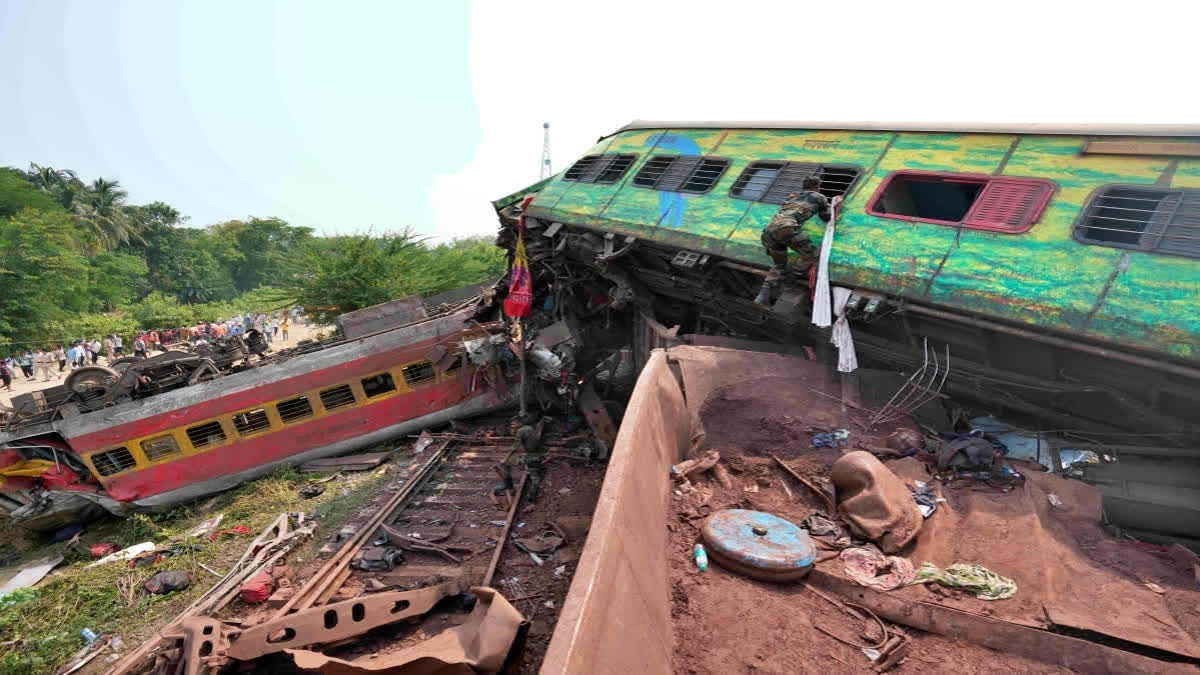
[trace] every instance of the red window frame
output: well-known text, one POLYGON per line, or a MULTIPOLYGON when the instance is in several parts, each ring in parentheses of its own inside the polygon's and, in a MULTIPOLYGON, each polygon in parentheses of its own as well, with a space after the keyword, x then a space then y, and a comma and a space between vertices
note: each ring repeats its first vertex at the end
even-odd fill
POLYGON ((1010 234, 1021 234, 1029 231, 1041 216, 1054 192, 1056 184, 1048 179, 902 169, 892 172, 883 181, 867 203, 867 213, 877 217, 1010 234), (963 219, 957 222, 880 212, 876 210, 876 205, 894 180, 905 176, 940 179, 944 182, 962 182, 983 183, 980 191, 963 219))

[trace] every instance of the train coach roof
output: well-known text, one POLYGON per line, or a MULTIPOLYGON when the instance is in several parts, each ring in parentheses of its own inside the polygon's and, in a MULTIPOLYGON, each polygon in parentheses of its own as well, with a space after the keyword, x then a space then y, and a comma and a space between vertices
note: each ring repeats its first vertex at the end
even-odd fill
POLYGON ((1110 136, 1195 137, 1200 137, 1200 124, 1097 124, 940 122, 837 121, 681 121, 635 120, 608 136, 628 130, 668 129, 765 129, 831 130, 1006 134, 1110 136))

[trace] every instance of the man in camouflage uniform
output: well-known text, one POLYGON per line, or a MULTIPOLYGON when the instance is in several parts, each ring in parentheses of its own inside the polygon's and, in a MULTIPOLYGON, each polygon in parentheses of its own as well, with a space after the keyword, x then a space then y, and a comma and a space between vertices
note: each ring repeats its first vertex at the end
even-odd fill
POLYGON ((525 492, 531 502, 537 500, 545 474, 545 462, 547 455, 541 441, 542 434, 547 418, 542 418, 535 427, 529 424, 514 420, 512 426, 515 439, 512 450, 503 462, 496 466, 496 470, 504 481, 504 491, 513 490, 512 466, 524 463, 528 476, 525 492))
MULTIPOLYGON (((768 307, 773 304, 778 288, 787 268, 789 249, 798 253, 801 257, 795 269, 799 272, 806 271, 818 257, 818 251, 809 237, 803 230, 804 223, 815 214, 825 223, 831 219, 831 202, 820 192, 820 179, 815 176, 804 177, 801 193, 790 193, 779 210, 763 230, 761 240, 764 247, 773 264, 755 300, 758 305, 768 307)), ((842 201, 840 196, 833 199, 832 206, 836 207, 842 201)))

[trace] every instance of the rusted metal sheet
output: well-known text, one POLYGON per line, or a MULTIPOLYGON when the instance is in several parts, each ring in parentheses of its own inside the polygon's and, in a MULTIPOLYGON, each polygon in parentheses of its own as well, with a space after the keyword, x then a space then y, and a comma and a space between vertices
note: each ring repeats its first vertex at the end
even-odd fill
POLYGON ((939 605, 902 599, 823 572, 817 569, 808 577, 809 583, 866 607, 887 620, 922 630, 972 642, 986 647, 1069 668, 1076 672, 1109 673, 1153 672, 1158 673, 1196 673, 1195 667, 1181 663, 1171 663, 1051 632, 969 613, 939 605))
POLYGON ((460 579, 417 590, 374 594, 324 606, 311 608, 264 623, 242 631, 230 645, 227 656, 239 660, 249 660, 286 649, 293 649, 320 643, 330 643, 360 635, 374 628, 426 613, 444 597, 465 591, 460 579))
POLYGON ((337 326, 346 338, 353 339, 384 330, 415 322, 427 318, 424 302, 419 295, 412 295, 340 315, 337 319, 337 326))

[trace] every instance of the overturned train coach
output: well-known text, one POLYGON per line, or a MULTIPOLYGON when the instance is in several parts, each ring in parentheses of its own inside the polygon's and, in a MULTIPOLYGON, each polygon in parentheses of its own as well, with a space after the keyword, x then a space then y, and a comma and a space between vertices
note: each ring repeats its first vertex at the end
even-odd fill
MULTIPOLYGON (((282 466, 343 453, 436 424, 505 407, 514 401, 495 344, 508 341, 501 324, 485 323, 472 301, 430 317, 415 296, 341 316, 341 335, 274 354, 240 352, 231 369, 208 368, 202 378, 188 377, 169 390, 111 397, 116 381, 99 382, 81 369, 57 401, 50 395, 34 411, 9 414, 0 433, 0 507, 29 529, 47 530, 106 511, 119 514, 165 507, 236 486, 282 466), (97 394, 97 386, 108 386, 108 395, 97 394)), ((139 362, 119 365, 126 373, 178 370, 191 356, 170 351, 139 362)), ((151 385, 171 382, 178 377, 160 374, 143 380, 151 385)))
MULTIPOLYGON (((824 195, 845 199, 836 217, 829 264, 832 285, 853 290, 846 308, 860 363, 871 369, 910 374, 928 364, 929 352, 950 357, 940 403, 993 413, 1039 433, 1054 457, 1061 448, 1090 448, 1109 461, 1082 467, 1082 476, 1103 490, 1107 518, 1129 530, 1200 538, 1200 170, 1200 127, 1055 128, 1037 125, 985 127, 941 125, 635 122, 606 137, 562 173, 494 202, 502 223, 499 244, 513 248, 520 215, 539 306, 569 305, 576 319, 604 314, 604 322, 631 332, 637 362, 650 346, 684 342, 715 344, 708 336, 809 346, 829 361, 829 330, 812 326, 808 278, 795 275, 770 310, 753 304, 769 265, 759 235, 784 199, 810 175, 819 176, 824 195)), ((813 217, 804 229, 820 245, 826 226, 813 217)))

